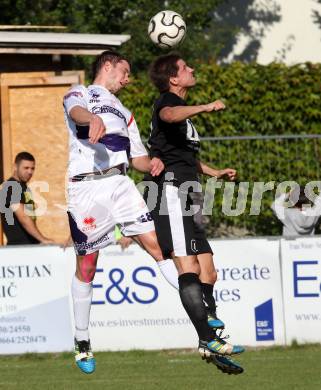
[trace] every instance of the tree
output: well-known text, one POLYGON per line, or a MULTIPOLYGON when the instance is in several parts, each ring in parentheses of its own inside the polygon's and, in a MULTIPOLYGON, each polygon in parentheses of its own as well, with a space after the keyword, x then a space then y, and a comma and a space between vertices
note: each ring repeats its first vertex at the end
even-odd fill
POLYGON ((206 30, 210 27, 213 9, 224 0, 200 0, 196 2, 192 0, 181 1, 177 0, 172 1, 156 0, 108 0, 73 0, 45 0, 41 1, 19 0, 2 0, 0 7, 0 24, 26 24, 53 25, 58 24, 68 26, 68 32, 110 34, 130 34, 132 38, 121 48, 121 52, 129 57, 135 70, 146 68, 153 58, 163 52, 150 41, 147 32, 148 23, 151 17, 162 9, 173 9, 182 15, 187 25, 187 37, 184 42, 179 48, 180 52, 192 60, 201 60, 215 55, 215 42, 207 37, 206 30))
POLYGON ((281 8, 278 0, 261 0, 260 2, 256 0, 226 0, 214 10, 210 28, 208 33, 211 37, 211 39, 216 41, 219 50, 218 57, 221 62, 228 62, 232 59, 228 57, 233 51, 234 46, 238 43, 239 37, 239 33, 243 33, 247 38, 247 43, 239 55, 233 55, 233 61, 235 60, 247 62, 256 61, 259 50, 261 47, 261 42, 270 26, 280 21, 281 17, 281 8))

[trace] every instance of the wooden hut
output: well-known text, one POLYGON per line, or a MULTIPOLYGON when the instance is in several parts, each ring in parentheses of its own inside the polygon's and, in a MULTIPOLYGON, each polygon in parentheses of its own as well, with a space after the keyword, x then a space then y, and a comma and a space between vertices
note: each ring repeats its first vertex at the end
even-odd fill
MULTIPOLYGON (((68 140, 68 135, 65 127, 62 106, 62 98, 66 91, 71 85, 84 82, 84 70, 73 70, 73 59, 78 55, 96 55, 107 49, 118 47, 131 38, 127 35, 111 35, 32 32, 0 31, 0 103, 1 107, 0 128, 0 183, 12 174, 14 156, 21 151, 27 151, 33 154, 36 160, 36 170, 30 186, 33 190, 36 203, 46 207, 46 213, 38 218, 37 224, 43 234, 54 239, 59 242, 63 241, 69 234, 66 212, 66 205, 65 186, 68 152, 67 144, 68 140)), ((0 227, 0 245, 5 241, 0 227)))

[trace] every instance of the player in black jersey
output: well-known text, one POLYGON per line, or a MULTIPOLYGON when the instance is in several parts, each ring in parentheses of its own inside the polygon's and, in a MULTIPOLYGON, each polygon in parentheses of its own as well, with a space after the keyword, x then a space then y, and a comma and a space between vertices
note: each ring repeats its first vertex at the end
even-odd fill
POLYGON ((194 71, 179 55, 169 54, 158 58, 151 66, 150 75, 153 82, 160 92, 160 96, 155 102, 153 111, 151 135, 149 140, 150 156, 160 158, 165 166, 164 172, 155 179, 148 175, 144 178, 157 184, 157 194, 156 199, 151 199, 156 194, 148 189, 144 192, 148 204, 155 202, 157 207, 151 207, 158 239, 164 258, 172 257, 179 272, 178 284, 182 302, 199 336, 201 354, 206 357, 211 353, 216 353, 229 355, 243 352, 244 348, 240 346, 233 346, 217 336, 216 329, 224 327, 224 323, 217 318, 215 301, 213 295, 213 286, 217 277, 213 261, 212 251, 201 226, 195 222, 194 217, 192 193, 201 191, 198 175, 202 174, 219 178, 226 177, 230 180, 234 180, 237 171, 229 168, 221 170, 212 168, 201 162, 197 156, 200 144, 198 134, 190 118, 200 113, 218 111, 225 108, 224 104, 219 100, 204 105, 188 106, 184 99, 189 89, 195 85, 194 71))

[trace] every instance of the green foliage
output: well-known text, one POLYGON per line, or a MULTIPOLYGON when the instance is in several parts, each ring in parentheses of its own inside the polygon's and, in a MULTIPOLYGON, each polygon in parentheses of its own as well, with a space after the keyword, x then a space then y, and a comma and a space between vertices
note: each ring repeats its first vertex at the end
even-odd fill
MULTIPOLYGON (((76 366, 72 353, 58 354, 40 354, 41 360, 34 355, 1 355, 3 369, 1 373, 1 390, 82 390, 86 389, 95 390, 107 389, 112 390, 126 389, 135 390, 158 390, 162 389, 171 390, 199 389, 206 390, 214 389, 229 390, 236 388, 240 390, 273 390, 277 389, 286 390, 319 390, 321 385, 320 370, 320 360, 321 346, 317 345, 304 345, 299 348, 278 346, 270 348, 248 348, 246 352, 236 359, 246 370, 242 375, 229 375, 219 372, 213 364, 206 364, 201 360, 197 351, 187 350, 108 352, 96 352, 97 370, 93 375, 82 374, 76 366)), ((173 328, 168 325, 168 332, 174 332, 173 328)), ((164 315, 169 316, 164 308, 164 315)), ((124 327, 123 332, 130 330, 124 327)))
MULTIPOLYGON (((171 9, 181 13, 188 27, 188 37, 180 48, 183 54, 191 58, 207 58, 215 55, 215 40, 207 39, 206 30, 211 24, 211 13, 222 0, 200 0, 196 2, 189 0, 182 1, 174 0, 138 0, 113 0, 76 0, 72 1, 62 0, 45 0, 41 1, 21 0, 3 0, 0 5, 0 24, 66 25, 69 32, 104 34, 131 34, 131 40, 121 47, 121 51, 130 58, 134 69, 144 69, 150 62, 155 55, 159 55, 160 51, 150 40, 147 33, 148 23, 152 16, 163 9, 171 9)), ((87 64, 88 59, 84 58, 83 63, 87 64)))
MULTIPOLYGON (((203 104, 219 98, 225 101, 227 108, 224 112, 200 115, 194 119, 200 136, 226 136, 321 133, 321 111, 320 92, 321 66, 307 63, 290 67, 276 63, 266 66, 236 62, 230 65, 220 66, 211 61, 224 46, 223 42, 237 32, 236 26, 228 31, 214 20, 213 13, 224 0, 201 0, 197 1, 161 0, 108 0, 1 0, 0 5, 0 24, 66 25, 69 32, 112 34, 130 34, 133 38, 121 48, 122 53, 128 56, 135 70, 145 70, 154 57, 162 53, 149 39, 147 33, 148 22, 153 15, 163 9, 172 9, 182 14, 187 24, 188 36, 180 48, 181 52, 196 69, 198 83, 187 99, 189 104, 203 104)), ((238 171, 240 182, 250 181, 249 194, 253 193, 253 183, 259 181, 265 182, 274 181, 276 185, 283 180, 295 180, 301 184, 319 179, 321 151, 320 140, 291 141, 287 140, 224 141, 216 142, 206 141, 202 142, 201 159, 217 167, 235 167, 238 171)), ((227 217, 222 212, 223 187, 217 193, 208 232, 213 235, 232 234, 276 234, 280 232, 280 225, 272 215, 270 205, 274 197, 274 191, 266 192, 263 197, 261 211, 258 216, 249 215, 252 197, 248 194, 245 212, 241 216, 227 217)), ((146 73, 141 71, 126 90, 122 92, 122 99, 134 113, 144 138, 148 138, 152 104, 158 93, 151 86, 146 73)), ((88 68, 91 58, 76 58, 75 65, 88 68)), ((223 22, 236 10, 228 8, 223 22)), ((134 179, 139 180, 143 176, 133 173, 134 179)), ((240 188, 237 184, 234 193, 240 188)))
MULTIPOLYGON (((227 108, 224 112, 198 115, 193 121, 202 137, 214 136, 276 135, 303 134, 321 134, 321 112, 320 95, 321 65, 305 64, 289 67, 279 64, 264 65, 236 63, 226 66, 219 66, 214 63, 196 65, 197 86, 191 91, 187 99, 189 104, 203 104, 219 98, 225 101, 227 108)), ((303 185, 312 180, 319 180, 320 174, 321 140, 293 140, 281 139, 264 140, 255 140, 202 142, 201 160, 219 168, 232 167, 237 168, 239 182, 250 182, 245 212, 238 216, 227 216, 222 213, 222 199, 225 186, 216 191, 215 202, 208 229, 211 236, 252 234, 265 235, 272 235, 281 233, 281 225, 273 216, 270 206, 275 196, 275 190, 280 182, 287 180, 294 180, 303 185), (249 215, 252 199, 253 184, 260 181, 265 182, 274 181, 273 191, 267 191, 263 196, 261 209, 259 215, 249 215)), ((121 99, 133 111, 144 138, 148 138, 152 104, 158 92, 152 87, 145 73, 140 73, 126 90, 122 92, 121 99)), ((234 193, 234 206, 239 185, 235 186, 234 193)))
MULTIPOLYGON (((321 133, 321 97, 320 93, 321 65, 308 63, 288 67, 284 65, 273 63, 267 66, 236 62, 229 65, 220 66, 215 63, 200 64, 191 63, 196 69, 197 84, 187 97, 188 104, 200 104, 207 103, 216 99, 221 99, 225 102, 227 107, 224 112, 200 115, 193 120, 198 126, 198 130, 201 136, 231 136, 281 134, 296 134, 321 133)), ((150 117, 150 111, 154 99, 158 94, 151 84, 145 73, 139 73, 133 81, 121 95, 124 102, 136 113, 136 117, 144 136, 148 136, 150 117)))

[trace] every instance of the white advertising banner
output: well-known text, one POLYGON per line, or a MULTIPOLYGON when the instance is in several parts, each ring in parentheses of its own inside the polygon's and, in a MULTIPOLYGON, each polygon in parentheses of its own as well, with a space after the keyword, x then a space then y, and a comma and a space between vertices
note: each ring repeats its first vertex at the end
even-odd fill
POLYGON ((321 260, 321 238, 312 237, 292 240, 281 240, 282 273, 283 279, 283 286, 286 335, 286 341, 288 345, 294 340, 301 342, 321 342, 321 260))
POLYGON ((70 256, 60 248, 54 247, 30 246, 26 247, 6 247, 0 249, 0 350, 2 354, 12 354, 30 352, 56 352, 70 350, 72 346, 72 333, 69 298, 68 294, 69 290, 71 270, 70 256))
MULTIPOLYGON (((94 284, 94 295, 91 316, 91 339, 95 349, 123 350, 135 348, 150 349, 175 348, 194 348, 197 344, 197 336, 181 304, 177 291, 168 284, 160 274, 158 268, 150 257, 143 250, 136 246, 132 246, 124 252, 114 246, 102 251, 94 284)), ((282 296, 279 257, 279 240, 251 239, 249 240, 232 240, 212 241, 219 278, 215 288, 215 296, 218 306, 218 315, 226 324, 226 330, 231 336, 231 342, 253 346, 262 345, 285 344, 284 333, 282 296)))
POLYGON ((231 336, 231 343, 253 346, 284 344, 284 333, 283 308, 279 256, 279 240, 255 239, 244 239, 240 240, 219 240, 210 242, 214 253, 214 260, 218 273, 218 280, 215 286, 215 296, 217 304, 217 315, 225 322, 226 330, 231 336))
MULTIPOLYGON (((195 348, 198 342, 196 333, 181 304, 178 292, 166 282, 153 259, 137 245, 133 245, 123 252, 118 245, 109 247, 100 252, 96 276, 93 283, 94 287, 90 323, 90 336, 94 350, 166 349, 171 348, 195 348)), ((30 247, 0 248, 0 353, 51 352, 71 350, 73 343, 72 309, 70 303, 70 284, 75 265, 75 255, 71 248, 64 252, 61 248, 51 247, 30 246, 30 247)), ((226 324, 226 329, 233 343, 255 346, 260 345, 284 344, 283 312, 279 258, 279 241, 271 241, 264 239, 242 240, 220 240, 211 242, 218 274, 218 281, 215 287, 215 296, 218 306, 218 315, 226 324)))
POLYGON ((92 345, 95 350, 161 349, 176 348, 196 348, 198 343, 196 334, 180 301, 178 291, 168 284, 162 276, 154 260, 137 245, 132 245, 126 251, 122 252, 119 246, 112 246, 105 249, 100 252, 97 271, 94 281, 94 291, 91 311, 90 334, 92 345))

